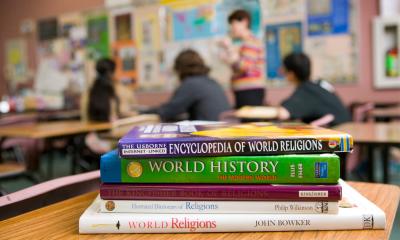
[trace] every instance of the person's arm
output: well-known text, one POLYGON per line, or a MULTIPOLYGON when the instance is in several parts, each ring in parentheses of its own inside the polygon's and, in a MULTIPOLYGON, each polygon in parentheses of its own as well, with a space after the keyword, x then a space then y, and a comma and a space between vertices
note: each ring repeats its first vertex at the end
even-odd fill
POLYGON ((157 114, 159 114, 161 119, 165 121, 171 120, 175 118, 179 115, 187 112, 191 105, 196 101, 197 97, 196 91, 198 90, 195 85, 188 83, 183 83, 175 92, 170 100, 166 103, 161 106, 157 109, 157 114))
POLYGON ((234 46, 229 38, 225 38, 219 41, 218 40, 218 45, 221 49, 222 50, 219 54, 220 59, 226 63, 230 65, 238 61, 239 57, 239 50, 234 46))
POLYGON ((281 120, 287 120, 291 118, 290 112, 284 107, 280 106, 278 108, 278 119, 281 120))

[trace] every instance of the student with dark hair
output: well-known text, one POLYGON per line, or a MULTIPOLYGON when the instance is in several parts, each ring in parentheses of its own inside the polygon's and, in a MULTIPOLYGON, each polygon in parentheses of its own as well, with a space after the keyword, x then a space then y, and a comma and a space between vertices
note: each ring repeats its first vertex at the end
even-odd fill
POLYGON ((308 123, 329 115, 333 117, 329 125, 332 126, 340 124, 351 120, 350 114, 339 98, 334 92, 332 87, 326 87, 329 83, 322 84, 314 82, 310 80, 311 72, 311 62, 307 55, 303 53, 291 53, 284 58, 282 70, 284 75, 288 81, 296 86, 294 93, 281 104, 280 113, 280 119, 299 119, 304 122, 308 123))
POLYGON ((181 52, 176 58, 174 64, 174 69, 180 80, 180 85, 175 91, 172 97, 168 102, 157 108, 145 112, 157 113, 163 121, 170 121, 177 120, 178 116, 185 113, 189 115, 189 120, 206 120, 213 121, 218 120, 221 113, 230 109, 229 103, 221 86, 214 80, 208 77, 209 69, 205 64, 203 60, 198 53, 193 50, 189 49, 181 52))
POLYGON ((262 42, 254 36, 250 30, 251 20, 250 14, 244 10, 237 10, 229 15, 228 20, 230 27, 231 38, 239 40, 243 43, 239 48, 235 47, 229 39, 224 40, 219 44, 224 48, 225 53, 221 55, 222 59, 231 66, 233 74, 231 78, 232 82, 232 87, 235 97, 235 108, 240 108, 244 106, 255 106, 264 105, 265 85, 263 75, 264 56, 262 42))
POLYGON ((119 111, 119 99, 114 88, 113 77, 115 71, 116 65, 114 61, 108 58, 104 58, 99 60, 96 64, 96 69, 97 75, 92 87, 91 88, 89 94, 88 115, 89 121, 102 121, 106 122, 118 119, 119 111))

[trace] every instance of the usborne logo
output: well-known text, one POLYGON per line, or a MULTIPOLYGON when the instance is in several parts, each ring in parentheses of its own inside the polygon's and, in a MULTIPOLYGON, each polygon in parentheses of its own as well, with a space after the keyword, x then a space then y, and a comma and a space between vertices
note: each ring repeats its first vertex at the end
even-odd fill
POLYGON ((133 162, 135 161, 131 162, 127 165, 127 174, 132 177, 135 178, 140 177, 142 174, 143 170, 142 165, 138 162, 133 162))

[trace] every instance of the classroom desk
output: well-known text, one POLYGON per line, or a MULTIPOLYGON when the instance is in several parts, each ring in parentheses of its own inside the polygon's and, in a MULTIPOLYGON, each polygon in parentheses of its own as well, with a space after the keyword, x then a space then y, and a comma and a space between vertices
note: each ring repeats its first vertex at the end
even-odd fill
POLYGON ((0 238, 9 239, 39 239, 45 237, 47 239, 136 239, 169 239, 173 240, 186 239, 266 239, 272 240, 277 239, 350 239, 354 240, 361 239, 388 239, 390 235, 398 204, 400 195, 400 191, 399 186, 380 184, 348 182, 362 194, 372 201, 386 213, 386 226, 385 230, 364 230, 342 231, 314 231, 292 232, 268 232, 246 233, 206 233, 184 234, 138 234, 78 235, 78 220, 83 211, 91 204, 98 192, 92 192, 30 212, 0 222, 0 238))
POLYGON ((389 147, 394 146, 400 147, 400 123, 396 122, 382 123, 383 122, 375 123, 366 123, 350 122, 338 126, 334 129, 348 133, 353 136, 355 144, 362 146, 366 146, 368 149, 368 173, 370 181, 374 181, 373 172, 374 167, 373 164, 373 153, 374 149, 379 147, 382 148, 383 170, 383 182, 387 183, 389 180, 389 147))
POLYGON ((77 121, 57 121, 55 122, 44 122, 29 124, 17 124, 9 126, 0 127, 0 137, 17 137, 37 139, 59 137, 70 135, 95 131, 107 130, 112 128, 112 123, 96 123, 77 121))
POLYGON ((277 107, 265 106, 246 106, 234 111, 233 115, 237 118, 247 121, 248 120, 262 120, 266 121, 271 120, 276 120, 278 117, 278 109, 277 107))
MULTIPOLYGON (((16 124, 8 126, 4 126, 0 127, 0 147, 5 139, 13 137, 22 138, 39 139, 43 139, 45 142, 45 146, 51 146, 52 142, 56 139, 69 137, 73 137, 77 135, 93 131, 107 130, 112 128, 112 123, 94 123, 78 121, 57 121, 55 122, 42 122, 23 124, 16 124)), ((47 178, 50 179, 52 178, 53 166, 52 156, 50 156, 47 171, 47 178)))
MULTIPOLYGON (((148 115, 140 115, 118 120, 112 123, 106 122, 94 122, 72 121, 41 122, 38 123, 18 124, 0 127, 0 146, 5 139, 11 137, 15 137, 37 139, 44 139, 46 144, 49 145, 53 140, 58 138, 73 137, 77 135, 95 131, 102 131, 120 127, 133 127, 131 126, 151 122, 155 122, 159 117, 148 113, 148 115)), ((53 168, 51 158, 48 165, 48 178, 52 178, 52 170, 53 168)))
POLYGON ((368 114, 368 115, 370 118, 374 118, 375 120, 384 119, 389 120, 396 119, 400 119, 400 106, 394 106, 396 107, 384 108, 379 108, 371 110, 368 114))

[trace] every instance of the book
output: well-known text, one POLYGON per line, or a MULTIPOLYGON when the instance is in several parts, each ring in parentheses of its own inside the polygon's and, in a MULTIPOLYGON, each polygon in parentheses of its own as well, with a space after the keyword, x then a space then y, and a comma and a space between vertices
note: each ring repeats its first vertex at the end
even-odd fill
POLYGON ((195 232, 246 232, 269 231, 296 231, 321 230, 384 229, 386 220, 385 213, 374 204, 360 194, 353 188, 343 181, 338 181, 343 190, 343 198, 339 203, 339 209, 338 214, 165 214, 133 213, 104 213, 100 212, 100 198, 96 199, 82 215, 79 220, 79 232, 88 234, 93 233, 172 233, 195 232))
POLYGON ((213 124, 179 124, 169 123, 141 126, 135 127, 122 138, 119 140, 118 147, 120 156, 128 158, 135 157, 165 157, 188 156, 217 156, 240 155, 262 155, 283 154, 304 153, 347 152, 351 151, 353 144, 353 138, 348 134, 329 129, 311 126, 300 123, 276 123, 262 122, 241 124, 225 123, 217 123, 213 124))
POLYGON ((102 183, 100 186, 100 198, 107 200, 149 200, 200 201, 236 201, 240 200, 245 201, 337 201, 342 199, 342 190, 340 185, 288 185, 244 184, 112 184, 102 183))
POLYGON ((156 214, 167 213, 196 213, 200 214, 225 213, 255 213, 253 214, 266 213, 295 214, 303 213, 316 214, 336 214, 338 211, 338 202, 333 202, 317 201, 313 202, 289 201, 165 201, 161 200, 157 201, 129 200, 104 200, 100 199, 100 211, 110 213, 110 212, 129 213, 152 213, 156 214))
POLYGON ((102 182, 107 183, 244 183, 263 184, 267 183, 284 184, 298 183, 303 184, 313 183, 318 184, 337 184, 340 173, 340 160, 338 156, 334 154, 310 154, 258 156, 230 156, 208 157, 190 157, 130 159, 120 158, 115 150, 102 155, 100 164, 101 178, 102 182))

